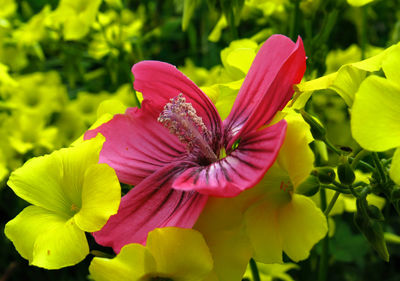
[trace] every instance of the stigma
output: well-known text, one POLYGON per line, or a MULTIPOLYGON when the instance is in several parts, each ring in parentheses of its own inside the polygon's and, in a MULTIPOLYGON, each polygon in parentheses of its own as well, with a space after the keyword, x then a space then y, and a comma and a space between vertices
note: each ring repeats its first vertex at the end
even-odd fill
POLYGON ((209 161, 214 162, 218 160, 216 155, 210 146, 212 140, 212 136, 210 132, 203 122, 202 118, 197 115, 195 110, 191 103, 188 103, 182 93, 177 96, 170 99, 170 102, 165 105, 163 110, 158 117, 158 122, 168 129, 170 133, 178 137, 181 142, 186 145, 187 152, 196 154, 199 153, 209 161))

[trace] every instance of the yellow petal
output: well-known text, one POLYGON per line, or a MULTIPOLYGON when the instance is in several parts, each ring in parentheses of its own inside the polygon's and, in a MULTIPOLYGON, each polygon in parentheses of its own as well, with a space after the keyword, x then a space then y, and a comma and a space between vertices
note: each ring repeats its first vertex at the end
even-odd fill
POLYGON ((312 138, 308 124, 304 121, 300 115, 292 111, 284 117, 288 124, 286 136, 284 143, 281 148, 277 160, 280 166, 287 172, 294 187, 296 187, 309 176, 310 173, 313 168, 314 155, 308 144, 312 141, 312 138))
POLYGON ((5 229, 5 234, 13 243, 16 249, 21 255, 23 257, 31 262, 33 258, 33 250, 34 244, 37 238, 41 233, 45 232, 55 224, 66 222, 66 219, 58 216, 55 216, 50 212, 42 208, 34 206, 28 206, 13 219, 6 224, 5 229))
POLYGON ((205 207, 194 228, 202 233, 211 252, 214 262, 214 272, 219 281, 225 281, 240 280, 246 268, 248 262, 252 254, 252 249, 245 231, 243 223, 242 207, 236 204, 240 196, 233 198, 214 198, 210 197, 205 207))
POLYGON ((229 114, 231 111, 234 102, 237 96, 239 90, 243 81, 243 79, 224 84, 219 84, 218 87, 219 95, 218 93, 218 98, 215 104, 215 105, 222 120, 226 119, 226 118, 229 114))
POLYGON ((396 149, 396 150, 392 159, 391 166, 389 174, 392 179, 396 184, 400 185, 400 148, 396 149))
POLYGON ((354 63, 350 63, 342 66, 337 72, 329 74, 319 78, 295 85, 296 92, 301 95, 307 95, 299 103, 299 105, 294 104, 294 108, 299 108, 300 105, 304 105, 307 100, 307 97, 311 96, 310 92, 326 89, 333 89, 343 98, 347 105, 351 107, 353 103, 354 96, 361 83, 365 77, 366 72, 372 72, 377 71, 382 67, 382 63, 391 52, 400 45, 398 44, 390 47, 370 58, 354 63))
POLYGON ((157 271, 164 276, 170 276, 173 280, 192 281, 201 281, 210 274, 213 267, 213 261, 205 240, 199 232, 192 229, 186 229, 174 227, 167 227, 165 228, 158 228, 149 233, 147 240, 147 247, 155 259, 157 266, 157 271))
POLYGON ((87 232, 94 232, 100 230, 107 221, 110 216, 117 213, 121 196, 121 190, 119 181, 114 170, 106 164, 95 164, 88 167, 85 174, 83 183, 82 194, 82 204, 80 210, 74 217, 77 224, 81 229, 87 232))
POLYGON ((283 249, 288 256, 295 262, 305 259, 309 256, 310 251, 314 245, 326 235, 328 230, 326 218, 322 212, 311 199, 301 195, 294 194, 291 203, 284 206, 280 209, 279 214, 278 221, 281 233, 283 244, 283 249))
POLYGON ((341 67, 333 84, 329 88, 334 90, 336 92, 343 98, 347 105, 351 106, 353 102, 354 96, 360 85, 366 76, 366 72, 355 67, 351 65, 346 65, 341 67))
POLYGON ((348 3, 353 6, 360 7, 372 2, 376 0, 347 0, 348 3))
POLYGON ((251 243, 254 249, 254 257, 257 261, 265 263, 283 263, 282 257, 283 245, 282 237, 280 231, 277 210, 277 206, 273 203, 266 200, 251 207, 245 214, 246 229, 251 243))
POLYGON ((398 68, 400 63, 400 45, 398 45, 393 48, 393 49, 382 62, 382 68, 385 74, 386 78, 398 84, 400 84, 400 72, 398 68))
POLYGON ((82 205, 82 190, 86 171, 91 165, 99 163, 99 154, 105 139, 100 133, 94 138, 83 142, 79 145, 58 151, 58 157, 62 160, 63 177, 61 185, 66 196, 76 207, 80 208, 82 205))
POLYGON ((85 258, 89 252, 89 248, 84 231, 83 231, 77 227, 73 219, 68 220, 68 221, 53 228, 39 236, 35 243, 33 254, 32 264, 49 269, 56 269, 77 264, 85 258))
POLYGON ((354 139, 365 149, 376 151, 384 151, 395 147, 400 146, 400 86, 393 83, 386 79, 375 76, 369 76, 362 84, 356 96, 352 110, 351 127, 354 139))
POLYGON ((17 250, 24 258, 28 259, 31 264, 49 269, 55 269, 76 264, 85 258, 89 250, 84 232, 77 227, 72 220, 55 214, 42 208, 34 206, 28 206, 15 218, 6 224, 5 230, 5 234, 13 243, 17 250))
POLYGON ((97 110, 97 119, 99 119, 102 115, 107 114, 115 115, 116 114, 123 114, 125 111, 127 107, 120 101, 115 99, 109 99, 100 103, 97 110))
POLYGON ((156 264, 154 259, 150 252, 143 246, 139 244, 128 244, 122 248, 120 253, 116 257, 112 259, 95 257, 92 261, 89 267, 90 277, 97 281, 107 281, 136 280, 142 280, 141 278, 156 271, 156 264))
POLYGON ((23 166, 12 173, 7 183, 16 194, 23 199, 35 205, 61 214, 70 215, 71 213, 70 209, 71 203, 65 195, 61 185, 63 181, 62 161, 59 156, 59 152, 54 152, 52 154, 40 157, 30 159, 23 166))

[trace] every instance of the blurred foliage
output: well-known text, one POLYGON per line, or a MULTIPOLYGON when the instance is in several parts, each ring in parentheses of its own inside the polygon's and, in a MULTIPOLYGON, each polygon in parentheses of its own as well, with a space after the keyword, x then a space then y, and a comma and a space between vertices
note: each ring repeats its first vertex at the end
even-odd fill
MULTIPOLYGON (((273 33, 285 34, 295 40, 299 34, 303 39, 308 57, 306 80, 334 72, 342 65, 369 57, 400 40, 400 0, 363 1, 349 0, 165 0, 136 1, 132 0, 0 0, 0 254, 0 280, 87 280, 90 257, 77 266, 56 271, 47 271, 27 265, 4 235, 4 224, 17 215, 27 204, 16 197, 6 185, 8 174, 32 157, 42 155, 68 145, 81 136, 86 129, 105 113, 117 113, 130 106, 139 106, 140 96, 133 92, 130 69, 134 63, 146 59, 162 60, 176 65, 208 94, 217 106, 236 94, 260 44, 273 33)), ((329 280, 398 280, 398 269, 400 265, 400 242, 395 239, 389 240, 390 263, 381 262, 354 226, 352 216, 341 212, 334 216, 335 234, 330 241, 329 280)), ((348 108, 342 98, 331 90, 321 90, 313 95, 306 105, 306 110, 317 116, 326 127, 328 138, 337 145, 360 149, 351 137, 348 108)), ((289 271, 294 280, 315 280, 318 263, 319 245, 308 260, 299 263, 299 268, 289 271)), ((400 233, 400 221, 392 206, 386 205, 383 209, 385 220, 383 230, 389 233, 400 233)), ((262 267, 265 272, 272 272, 273 280, 291 280, 285 271, 296 267, 272 268, 262 267)), ((88 235, 92 247, 98 248, 88 235)), ((220 112, 225 118, 229 112, 220 112)))

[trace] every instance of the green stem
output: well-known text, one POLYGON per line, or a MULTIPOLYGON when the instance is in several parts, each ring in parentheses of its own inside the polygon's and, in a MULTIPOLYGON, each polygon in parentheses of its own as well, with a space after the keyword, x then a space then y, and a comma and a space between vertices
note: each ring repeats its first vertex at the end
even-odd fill
POLYGON ((351 168, 354 170, 357 166, 361 159, 365 157, 365 156, 369 154, 369 151, 363 149, 359 152, 357 154, 353 159, 351 163, 351 168))
POLYGON ((340 194, 340 192, 338 191, 336 191, 330 202, 328 206, 324 211, 325 216, 328 216, 330 212, 335 204, 340 194))
POLYGON ((371 192, 371 188, 370 186, 367 186, 363 187, 360 193, 360 197, 364 198, 368 197, 366 196, 371 192))
MULTIPOLYGON (((322 241, 322 251, 319 263, 318 281, 326 281, 327 275, 328 264, 329 246, 329 236, 328 233, 322 241)), ((326 202, 326 194, 324 189, 321 189, 320 192, 321 207, 322 211, 327 209, 326 202)))
POLYGON ((323 140, 324 142, 327 146, 329 148, 334 152, 340 156, 342 155, 342 152, 338 149, 326 138, 323 140))
POLYGON ((348 189, 348 186, 340 183, 337 181, 335 180, 331 183, 333 184, 337 187, 343 189, 348 189))
POLYGON ((351 192, 349 190, 343 189, 342 188, 330 185, 321 184, 321 186, 320 184, 321 188, 334 190, 335 191, 346 194, 351 194, 351 192))
POLYGON ((319 39, 320 44, 321 44, 325 43, 328 39, 336 23, 337 18, 339 14, 339 10, 335 8, 330 12, 328 14, 325 21, 318 38, 317 38, 316 42, 318 42, 319 39))
POLYGON ((309 40, 313 39, 312 38, 312 21, 309 19, 305 19, 304 22, 306 38, 309 40))
POLYGON ((253 281, 261 281, 257 265, 254 259, 252 257, 250 260, 250 268, 252 273, 253 281))
POLYGON ((383 184, 384 183, 387 181, 386 176, 384 170, 384 169, 380 160, 377 153, 376 152, 372 152, 372 153, 374 164, 378 172, 378 174, 383 184))
MULTIPOLYGON (((369 170, 372 172, 376 171, 375 170, 375 168, 369 164, 361 160, 359 160, 358 163, 359 166, 369 170)), ((353 157, 349 157, 349 159, 353 161, 354 158, 353 157)))
POLYGON ((238 34, 235 22, 235 19, 233 9, 231 6, 229 9, 228 15, 226 15, 227 20, 230 28, 232 41, 237 39, 238 38, 238 34))
POLYGON ((300 9, 300 0, 294 0, 294 10, 291 23, 289 37, 294 41, 298 40, 297 39, 298 31, 298 21, 300 9))

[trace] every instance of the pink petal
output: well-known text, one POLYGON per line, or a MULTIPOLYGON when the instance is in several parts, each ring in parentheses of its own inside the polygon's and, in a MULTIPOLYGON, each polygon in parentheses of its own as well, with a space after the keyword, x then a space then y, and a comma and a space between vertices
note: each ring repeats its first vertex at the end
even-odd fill
POLYGON ((104 246, 111 246, 117 254, 123 246, 130 243, 140 243, 144 244, 147 238, 147 233, 156 228, 170 226, 189 228, 193 226, 204 207, 208 197, 195 192, 188 192, 171 189, 171 183, 174 176, 183 169, 179 165, 173 164, 161 169, 143 181, 122 198, 121 204, 118 213, 110 218, 106 225, 98 232, 93 233, 97 243, 104 246))
POLYGON ((135 108, 129 108, 125 114, 118 114, 110 121, 93 130, 86 132, 85 139, 93 138, 99 131, 106 139, 101 152, 99 162, 108 164, 115 169, 118 177, 120 181, 128 184, 135 185, 162 167, 183 157, 186 153, 184 145, 161 124, 157 120, 159 112, 156 112, 149 101, 143 101, 141 109, 135 108))
POLYGON ((231 147, 234 142, 240 137, 253 130, 260 128, 261 126, 270 122, 278 110, 281 110, 291 98, 294 92, 293 85, 300 82, 305 71, 306 66, 305 63, 306 59, 303 44, 300 36, 295 44, 288 38, 282 35, 273 35, 265 42, 257 54, 241 88, 236 99, 230 114, 224 122, 225 131, 228 136, 228 143, 227 147, 231 147))
POLYGON ((285 119, 278 123, 262 130, 252 132, 246 135, 240 142, 238 147, 226 157, 208 166, 203 166, 193 167, 186 170, 173 182, 172 187, 179 190, 195 190, 200 193, 213 196, 228 197, 232 197, 237 195, 241 192, 254 186, 261 180, 266 172, 273 164, 283 143, 285 137, 287 125, 285 119))
POLYGON ((214 105, 208 97, 188 78, 171 64, 157 61, 143 61, 136 64, 132 67, 132 72, 134 76, 134 88, 142 93, 145 100, 151 100, 152 104, 157 110, 161 111, 165 105, 172 98, 178 96, 178 94, 182 93, 186 99, 187 102, 191 103, 197 112, 198 116, 202 117, 203 121, 207 127, 212 133, 212 135, 220 134, 222 126, 222 122, 214 105))

